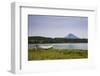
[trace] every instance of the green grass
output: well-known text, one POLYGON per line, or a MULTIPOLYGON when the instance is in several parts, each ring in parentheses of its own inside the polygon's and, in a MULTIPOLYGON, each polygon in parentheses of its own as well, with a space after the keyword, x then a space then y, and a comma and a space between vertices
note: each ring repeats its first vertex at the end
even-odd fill
POLYGON ((56 49, 52 48, 48 49, 44 49, 36 48, 38 49, 34 48, 31 48, 33 49, 28 49, 28 58, 29 62, 31 60, 48 60, 61 59, 77 59, 84 58, 88 58, 88 51, 86 50, 75 50, 61 49, 56 49))

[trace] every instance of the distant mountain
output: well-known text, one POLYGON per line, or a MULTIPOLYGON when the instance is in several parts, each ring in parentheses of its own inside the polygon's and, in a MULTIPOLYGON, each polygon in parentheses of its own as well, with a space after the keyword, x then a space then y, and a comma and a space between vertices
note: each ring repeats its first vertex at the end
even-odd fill
POLYGON ((71 39, 80 39, 78 37, 71 33, 69 34, 64 38, 71 39))

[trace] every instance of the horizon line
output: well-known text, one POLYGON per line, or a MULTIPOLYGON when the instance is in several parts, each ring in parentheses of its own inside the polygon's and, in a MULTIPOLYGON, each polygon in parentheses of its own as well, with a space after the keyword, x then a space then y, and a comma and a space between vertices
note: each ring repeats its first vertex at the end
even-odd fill
MULTIPOLYGON (((53 37, 41 36, 33 36, 36 37, 40 37, 51 38, 64 38, 66 37, 53 37)), ((78 38, 75 39, 87 39, 89 38, 85 38, 78 37, 78 38)), ((30 37, 34 37, 32 36, 27 36, 30 37)), ((71 39, 70 37, 69 39, 71 39)), ((66 39, 67 39, 68 38, 66 38, 66 39)))

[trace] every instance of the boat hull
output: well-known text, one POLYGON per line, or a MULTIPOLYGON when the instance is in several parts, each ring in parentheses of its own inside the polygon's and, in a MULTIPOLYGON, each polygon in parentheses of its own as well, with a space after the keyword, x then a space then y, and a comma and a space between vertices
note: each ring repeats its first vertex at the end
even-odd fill
POLYGON ((47 49, 54 47, 52 46, 54 45, 44 45, 46 46, 42 45, 39 45, 38 48, 47 49))

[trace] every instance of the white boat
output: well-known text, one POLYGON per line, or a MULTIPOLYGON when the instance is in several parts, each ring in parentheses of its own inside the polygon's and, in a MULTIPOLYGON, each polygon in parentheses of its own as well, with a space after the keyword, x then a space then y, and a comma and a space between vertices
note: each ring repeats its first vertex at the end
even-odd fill
POLYGON ((53 47, 53 45, 38 45, 38 48, 48 49, 53 47))

